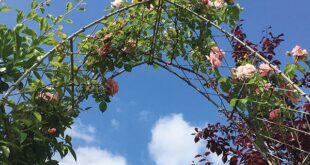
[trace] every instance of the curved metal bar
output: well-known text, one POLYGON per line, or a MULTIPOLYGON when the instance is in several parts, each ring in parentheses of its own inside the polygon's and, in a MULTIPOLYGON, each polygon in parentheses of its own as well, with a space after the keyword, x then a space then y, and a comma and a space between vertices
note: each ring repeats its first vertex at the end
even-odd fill
POLYGON ((115 11, 98 19, 91 23, 85 26, 74 33, 65 39, 61 41, 61 42, 46 53, 37 60, 30 68, 26 70, 22 76, 13 84, 3 96, 0 101, 1 105, 5 99, 6 100, 9 96, 16 88, 19 83, 23 80, 35 69, 48 57, 58 48, 64 44, 66 42, 72 39, 81 33, 95 25, 106 19, 119 13, 129 9, 136 6, 148 3, 151 2, 148 0, 146 1, 134 4, 128 6, 115 11))
POLYGON ((279 69, 274 65, 272 64, 260 54, 245 43, 232 34, 228 32, 224 29, 215 23, 206 18, 191 10, 179 4, 167 0, 165 1, 177 7, 187 11, 191 13, 203 21, 209 23, 217 29, 226 35, 226 36, 231 38, 239 43, 248 49, 252 53, 261 60, 267 64, 274 70, 278 73, 290 84, 304 97, 309 101, 310 101, 310 98, 307 93, 306 93, 300 88, 279 69))

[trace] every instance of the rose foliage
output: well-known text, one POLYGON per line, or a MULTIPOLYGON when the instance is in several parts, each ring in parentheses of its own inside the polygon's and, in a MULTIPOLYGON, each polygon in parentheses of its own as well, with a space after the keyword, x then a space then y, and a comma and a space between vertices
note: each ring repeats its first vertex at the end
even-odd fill
MULTIPOLYGON (((305 159, 305 151, 309 153, 309 129, 308 122, 309 105, 294 85, 289 83, 273 66, 281 68, 281 62, 275 59, 275 50, 283 40, 282 35, 275 36, 271 33, 265 36, 258 45, 247 40, 246 36, 238 22, 240 22, 239 15, 242 9, 239 4, 231 0, 155 0, 151 1, 135 0, 131 2, 115 0, 107 10, 110 14, 82 28, 70 36, 63 31, 74 21, 69 18, 70 14, 79 11, 85 11, 83 0, 65 1, 64 13, 60 15, 50 12, 49 8, 54 4, 49 0, 31 0, 31 11, 14 10, 4 5, 0 6, 1 15, 16 11, 16 25, 11 28, 4 24, 0 24, 0 91, 1 95, 0 110, 0 159, 2 164, 59 164, 53 157, 57 152, 62 159, 69 153, 76 157, 71 143, 72 138, 64 132, 70 128, 81 111, 89 110, 91 107, 82 107, 78 104, 91 97, 98 103, 100 111, 104 112, 110 100, 120 89, 114 78, 125 72, 130 72, 135 67, 145 64, 164 69, 175 75, 206 97, 228 120, 228 125, 220 124, 210 125, 202 130, 196 130, 195 140, 205 139, 208 150, 200 161, 208 163, 207 157, 210 151, 223 155, 223 162, 228 162, 232 164, 260 162, 262 164, 269 162, 280 162, 272 156, 278 156, 282 162, 294 161, 299 162, 305 159), (230 37, 224 42, 217 42, 214 36, 228 36, 221 27, 227 27, 241 43, 230 37), (248 47, 260 53, 270 64, 257 57, 248 47), (200 83, 193 82, 189 77, 180 74, 185 72, 197 78, 200 83), (208 95, 211 90, 217 94, 214 98, 208 95), (204 93, 199 87, 207 90, 204 93), (228 46, 231 51, 226 51, 228 46)), ((309 88, 309 62, 307 58, 308 52, 300 46, 296 46, 289 54, 293 57, 292 64, 283 65, 284 73, 300 88, 309 88)))

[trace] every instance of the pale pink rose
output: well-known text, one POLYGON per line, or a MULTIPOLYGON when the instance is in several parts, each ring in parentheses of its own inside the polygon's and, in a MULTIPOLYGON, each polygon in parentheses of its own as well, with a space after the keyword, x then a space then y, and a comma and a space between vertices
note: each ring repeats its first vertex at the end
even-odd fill
POLYGON ((137 40, 133 39, 129 39, 127 45, 128 43, 128 46, 132 48, 136 48, 137 46, 137 40))
POLYGON ((303 48, 298 45, 297 45, 292 49, 291 54, 292 54, 294 59, 295 59, 295 61, 306 59, 307 59, 307 57, 308 53, 306 49, 301 49, 303 48))
POLYGON ((210 56, 213 55, 221 61, 222 61, 225 55, 225 51, 224 53, 223 50, 222 50, 216 46, 213 46, 211 49, 210 56))
POLYGON ((121 49, 124 53, 128 54, 130 50, 131 50, 137 47, 137 40, 133 39, 129 39, 128 42, 127 42, 125 47, 121 49))
POLYGON ((256 88, 255 91, 255 92, 258 96, 261 92, 259 88, 256 88))
POLYGON ((254 65, 250 64, 245 64, 247 65, 240 66, 236 68, 235 68, 232 70, 233 76, 240 80, 248 79, 252 77, 257 71, 257 70, 254 65))
POLYGON ((264 77, 268 77, 273 71, 273 70, 268 64, 262 63, 264 64, 260 64, 259 69, 259 73, 264 77))
POLYGON ((219 48, 217 46, 213 46, 211 49, 209 56, 207 56, 207 58, 210 62, 212 66, 212 68, 213 70, 219 67, 220 67, 221 63, 221 62, 224 58, 225 53, 219 48))
POLYGON ((267 91, 273 88, 273 87, 271 83, 268 83, 264 85, 264 89, 267 91))
POLYGON ((36 99, 40 99, 46 101, 51 101, 55 102, 59 101, 59 97, 58 93, 52 94, 54 93, 46 92, 40 92, 38 96, 37 95, 36 99))
POLYGON ((281 113, 280 109, 276 109, 272 111, 269 113, 269 119, 273 121, 273 120, 277 119, 280 115, 281 113))
POLYGON ((122 6, 121 7, 123 0, 116 0, 113 2, 111 2, 112 7, 121 8, 122 6))
POLYGON ((207 56, 207 57, 210 62, 212 66, 212 68, 213 70, 219 67, 220 67, 221 63, 221 61, 213 54, 209 55, 211 56, 207 56))
POLYGON ((216 7, 217 8, 221 8, 225 6, 226 5, 225 0, 210 0, 209 2, 209 6, 216 7))
POLYGON ((109 33, 105 34, 105 35, 102 40, 103 41, 107 41, 111 38, 113 34, 112 33, 109 33))

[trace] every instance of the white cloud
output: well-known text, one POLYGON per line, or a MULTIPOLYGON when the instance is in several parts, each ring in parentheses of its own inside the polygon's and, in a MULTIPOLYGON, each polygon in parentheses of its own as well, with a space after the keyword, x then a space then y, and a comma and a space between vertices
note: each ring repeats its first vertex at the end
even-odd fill
POLYGON ((195 145, 192 135, 189 135, 194 132, 194 128, 182 118, 184 117, 180 114, 175 114, 170 116, 164 117, 158 120, 152 130, 152 138, 148 148, 152 159, 154 160, 157 165, 186 165, 191 164, 193 158, 199 151, 199 145, 195 145))
POLYGON ((103 150, 99 148, 91 147, 81 147, 76 150, 77 158, 77 163, 72 156, 69 156, 69 155, 62 160, 60 161, 60 165, 127 165, 127 163, 126 158, 125 158, 122 156, 113 154, 106 150, 103 150))
POLYGON ((116 129, 118 129, 120 126, 120 122, 118 120, 114 119, 112 119, 111 122, 112 127, 116 129))
MULTIPOLYGON (((151 158, 155 161, 156 165, 186 165, 190 164, 194 160, 196 163, 198 159, 194 159, 195 155, 199 153, 204 153, 205 149, 205 144, 201 141, 197 144, 194 143, 194 136, 190 134, 194 132, 195 126, 192 126, 191 124, 184 120, 182 114, 172 114, 172 115, 161 118, 157 121, 151 132, 152 134, 151 141, 149 144, 148 148, 151 158)), ((210 162, 219 165, 223 164, 220 157, 215 154, 211 154, 207 157, 210 162)))
POLYGON ((66 134, 67 134, 73 137, 73 139, 76 139, 84 141, 88 143, 93 142, 95 139, 95 128, 91 125, 84 125, 80 120, 76 120, 76 121, 72 127, 72 129, 70 129, 66 130, 66 134))

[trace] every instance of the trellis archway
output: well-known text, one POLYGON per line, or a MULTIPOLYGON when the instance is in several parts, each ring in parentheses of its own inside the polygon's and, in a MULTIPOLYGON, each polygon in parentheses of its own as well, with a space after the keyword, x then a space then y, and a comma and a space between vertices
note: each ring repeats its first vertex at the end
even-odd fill
MULTIPOLYGON (((147 64, 163 68, 187 83, 213 104, 237 127, 242 131, 268 163, 294 161, 295 156, 279 157, 279 152, 285 151, 292 152, 298 152, 303 162, 307 161, 310 152, 299 138, 302 136, 309 137, 309 113, 296 108, 310 100, 308 95, 275 65, 268 60, 241 37, 228 32, 222 28, 221 24, 233 26, 237 20, 240 8, 234 4, 228 4, 228 14, 219 16, 213 13, 220 9, 216 7, 206 9, 195 6, 198 1, 189 6, 181 5, 173 1, 160 0, 158 1, 146 1, 120 8, 84 27, 63 40, 52 49, 42 56, 15 81, 2 97, 1 101, 3 111, 6 115, 3 130, 7 129, 15 122, 14 116, 30 114, 41 120, 45 112, 41 107, 43 103, 52 101, 56 93, 65 101, 61 104, 54 103, 48 108, 52 109, 56 107, 65 110, 68 116, 58 119, 66 121, 63 125, 52 126, 63 131, 72 124, 72 119, 80 113, 78 104, 91 94, 99 102, 100 109, 104 111, 110 96, 116 91, 106 92, 108 88, 113 88, 114 82, 107 84, 107 80, 112 79, 122 73, 140 65, 147 64), (255 72, 249 77, 239 78, 231 72, 232 68, 249 64, 256 66, 262 63, 266 64, 276 73, 271 77, 264 77, 255 72), (246 58, 236 58, 236 62, 231 62, 225 57, 220 57, 221 67, 211 61, 210 53, 217 54, 222 52, 234 54, 247 54, 246 58), (275 89, 269 98, 262 96, 254 100, 255 96, 251 97, 254 93, 256 88, 261 89, 269 81, 275 89), (283 120, 288 121, 288 125, 280 125, 281 121, 269 120, 268 115, 272 109, 279 109, 283 115, 283 120), (282 133, 281 141, 268 132, 271 129, 287 129, 287 133, 282 133), (289 144, 284 139, 291 135, 296 138, 296 144, 289 144), (279 145, 286 147, 280 150, 271 150, 268 145, 279 145), (295 120, 294 115, 304 123, 301 127, 294 125, 295 120), (31 110, 21 113, 18 105, 26 106, 31 110), (296 98, 303 97, 296 102, 288 100, 292 95, 296 98), (234 116, 238 116, 243 123, 242 125, 234 120, 234 116), (16 103, 12 102, 15 95, 21 96, 16 103), (217 47, 225 47, 230 46, 229 50, 223 51, 217 47), (256 113, 254 107, 266 111, 256 113), (278 100, 276 106, 268 100, 278 100), (92 35, 83 34, 89 30, 92 35), (17 87, 23 82, 22 88, 17 87), (238 50, 233 46, 239 45, 238 50), (242 128, 245 124, 249 128, 242 128), (52 94, 49 97, 46 93, 52 94)), ((57 119, 51 115, 46 117, 51 119, 47 123, 57 119)), ((10 138, 11 133, 7 132, 4 136, 10 138)), ((42 124, 40 128, 51 126, 42 124)))

